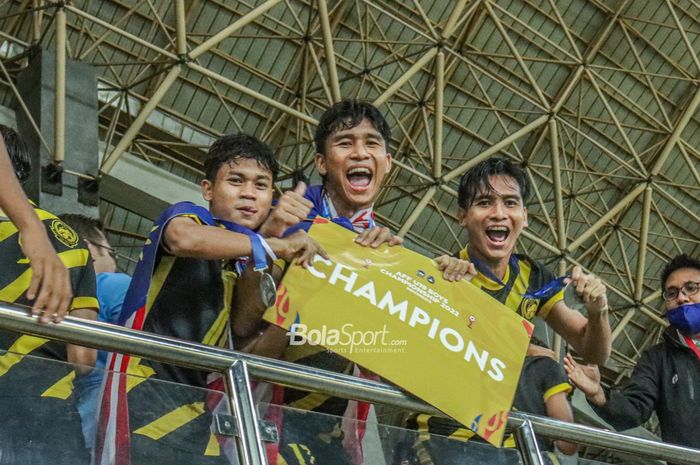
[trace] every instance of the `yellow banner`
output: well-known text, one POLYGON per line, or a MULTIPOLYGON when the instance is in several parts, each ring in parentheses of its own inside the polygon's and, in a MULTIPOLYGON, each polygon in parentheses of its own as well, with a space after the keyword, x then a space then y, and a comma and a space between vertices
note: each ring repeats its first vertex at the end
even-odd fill
POLYGON ((313 268, 290 267, 279 288, 276 305, 266 312, 265 319, 290 331, 290 344, 310 349, 321 345, 394 383, 439 409, 496 446, 501 445, 508 413, 511 407, 533 325, 468 282, 451 283, 444 280, 433 261, 406 248, 382 246, 376 250, 353 243, 355 234, 337 225, 323 221, 313 225, 309 233, 329 253, 330 261, 317 257, 313 268))

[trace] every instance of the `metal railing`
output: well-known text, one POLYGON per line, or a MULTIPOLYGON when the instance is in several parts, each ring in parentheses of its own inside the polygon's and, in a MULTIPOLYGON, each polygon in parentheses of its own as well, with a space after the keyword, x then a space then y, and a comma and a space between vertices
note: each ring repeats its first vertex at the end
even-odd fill
MULTIPOLYGON (((264 446, 259 433, 257 412, 254 406, 249 381, 251 376, 257 379, 309 391, 320 392, 351 399, 389 405, 415 412, 445 416, 440 411, 392 386, 355 377, 205 345, 107 324, 68 317, 61 324, 39 324, 37 318, 29 315, 26 307, 0 302, 0 328, 105 350, 126 353, 173 365, 225 374, 230 406, 237 421, 239 453, 245 465, 262 465, 266 463, 264 446)), ((518 447, 526 465, 539 465, 543 463, 535 438, 536 433, 555 440, 563 440, 681 464, 700 464, 700 450, 666 444, 581 425, 563 422, 540 416, 511 412, 507 425, 515 431, 518 447)))

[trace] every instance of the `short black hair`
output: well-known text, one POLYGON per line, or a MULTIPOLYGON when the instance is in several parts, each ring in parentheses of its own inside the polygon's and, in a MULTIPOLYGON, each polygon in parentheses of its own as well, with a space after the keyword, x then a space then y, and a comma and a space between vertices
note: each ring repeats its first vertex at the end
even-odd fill
POLYGON ((665 290, 666 281, 673 272, 683 268, 691 268, 700 271, 700 260, 692 257, 686 254, 680 254, 673 258, 663 269, 661 273, 661 282, 662 290, 665 290))
POLYGON ((390 142, 391 136, 391 131, 389 125, 380 111, 374 106, 368 102, 359 100, 350 99, 346 99, 336 103, 326 110, 321 117, 314 138, 317 153, 325 155, 325 146, 327 138, 334 133, 340 130, 349 129, 356 127, 366 118, 381 135, 387 148, 390 142))
POLYGON ((493 157, 482 161, 473 167, 463 175, 460 181, 458 196, 458 203, 460 207, 466 210, 471 206, 477 196, 484 191, 489 192, 493 192, 493 187, 490 183, 489 178, 493 176, 508 176, 515 180, 518 186, 524 203, 528 201, 531 188, 529 180, 522 168, 512 162, 508 159, 500 157, 493 157))
POLYGON ((0 131, 12 165, 15 173, 20 182, 24 184, 30 176, 32 168, 32 163, 28 148, 23 140, 15 130, 7 126, 0 124, 0 131))
POLYGON ((61 220, 70 226, 78 235, 81 238, 94 243, 100 243, 105 236, 103 230, 103 226, 100 220, 82 214, 72 213, 66 213, 58 216, 61 220))
POLYGON ((210 181, 214 182, 221 166, 232 161, 239 159, 252 159, 257 161, 258 165, 267 170, 271 173, 273 182, 276 180, 279 168, 272 149, 266 144, 255 137, 241 133, 221 136, 210 146, 204 166, 205 178, 210 181))

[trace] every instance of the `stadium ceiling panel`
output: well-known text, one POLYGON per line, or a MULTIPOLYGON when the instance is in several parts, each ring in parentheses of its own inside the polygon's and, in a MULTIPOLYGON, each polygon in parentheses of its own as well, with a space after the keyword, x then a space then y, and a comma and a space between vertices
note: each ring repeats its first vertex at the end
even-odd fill
POLYGON ((67 58, 93 64, 100 73, 100 129, 107 148, 101 170, 107 174, 126 151, 194 182, 200 175, 206 146, 219 134, 242 131, 260 136, 275 147, 283 167, 283 181, 312 174, 314 153, 312 136, 319 114, 332 102, 348 96, 372 101, 388 116, 393 132, 394 168, 377 204, 380 220, 406 236, 415 247, 432 254, 454 252, 467 241, 456 220, 456 192, 460 175, 479 161, 497 153, 523 163, 535 188, 529 211, 530 223, 518 247, 562 272, 577 263, 601 276, 609 286, 615 342, 613 359, 604 375, 612 381, 632 365, 644 348, 655 341, 663 326, 658 274, 667 259, 680 252, 700 255, 700 3, 696 0, 308 0, 227 1, 221 0, 78 0, 66 3, 41 0, 6 0, 0 6, 1 101, 8 106, 14 95, 10 84, 34 47, 56 48, 64 14, 67 58))

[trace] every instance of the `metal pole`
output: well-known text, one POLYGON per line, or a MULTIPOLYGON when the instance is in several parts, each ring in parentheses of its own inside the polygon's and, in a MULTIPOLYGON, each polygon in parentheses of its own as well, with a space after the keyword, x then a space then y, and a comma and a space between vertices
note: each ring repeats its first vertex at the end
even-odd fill
POLYGON ((404 223, 401 227, 397 234, 399 236, 404 236, 417 220, 420 215, 426 207, 428 203, 433 197, 436 192, 436 186, 431 186, 417 205, 412 212, 409 217, 404 223))
POLYGON ((431 60, 432 60, 437 53, 437 47, 432 47, 426 54, 415 62, 406 72, 387 88, 385 92, 378 97, 373 103, 377 107, 383 104, 392 96, 412 77, 417 73, 431 60))
POLYGON ((171 69, 150 98, 142 108, 140 112, 132 123, 115 148, 107 158, 103 162, 101 169, 102 174, 108 174, 136 137, 150 115, 154 111, 161 100, 178 77, 182 69, 180 65, 176 65, 171 69))
MULTIPOLYGON (((259 379, 300 389, 329 393, 341 397, 388 405, 417 412, 443 416, 438 410, 392 386, 351 376, 238 352, 99 322, 84 320, 69 316, 59 324, 40 324, 37 317, 29 316, 29 308, 0 301, 0 328, 32 335, 65 341, 74 344, 131 354, 160 362, 201 370, 223 372, 229 370, 236 361, 245 362, 252 375, 259 379)), ((553 439, 612 449, 637 455, 691 465, 696 465, 700 456, 700 450, 666 444, 602 430, 577 424, 563 422, 540 416, 511 412, 508 421, 509 428, 517 428, 526 420, 530 420, 536 433, 553 439)))
POLYGON ((65 82, 66 60, 66 14, 63 7, 59 7, 56 11, 55 15, 56 27, 56 41, 55 48, 56 52, 55 75, 55 110, 54 161, 55 164, 60 164, 64 161, 65 151, 65 82))
POLYGON ((243 16, 230 25, 223 29, 219 32, 193 49, 190 54, 190 59, 195 59, 217 45, 236 31, 255 20, 280 2, 282 0, 268 0, 268 1, 259 6, 243 16))
POLYGON ((329 19, 328 8, 326 0, 318 0, 319 18, 322 32, 325 54, 329 77, 332 97, 334 102, 340 101, 341 95, 338 78, 330 23, 329 19))
POLYGON ((514 432, 517 446, 525 465, 544 465, 531 421, 527 418, 520 426, 516 428, 514 432))
POLYGON ((259 429, 257 410, 253 400, 248 372, 245 362, 235 361, 225 373, 225 378, 231 411, 234 416, 238 433, 237 437, 238 451, 240 462, 245 465, 266 465, 266 454, 259 429))
POLYGON ((441 49, 436 56, 435 71, 435 87, 434 120, 434 136, 433 164, 432 171, 433 177, 437 179, 441 177, 442 169, 443 127, 444 103, 445 53, 441 49))
POLYGON ((644 275, 648 241, 649 223, 652 199, 652 187, 649 183, 645 189, 643 203, 643 210, 641 220, 638 255, 634 293, 635 301, 639 302, 642 298, 644 282, 644 275))
POLYGON ((178 55, 183 56, 187 55, 186 28, 186 13, 185 0, 176 0, 175 4, 176 8, 176 42, 178 55))
POLYGON ((640 183, 630 192, 605 214, 585 232, 580 235, 577 239, 570 243, 566 250, 573 251, 599 230, 611 219, 637 198, 646 185, 645 183, 640 183))
POLYGON ((483 160, 497 153, 507 146, 546 123, 549 119, 549 115, 543 115, 525 126, 516 131, 478 155, 472 158, 467 162, 452 170, 443 177, 443 182, 448 182, 462 174, 483 160))
POLYGON ((671 152, 673 148, 680 138, 683 131, 700 104, 700 87, 698 87, 691 101, 679 119, 673 131, 668 140, 660 152, 651 170, 651 175, 653 176, 658 175, 661 169, 671 152))

